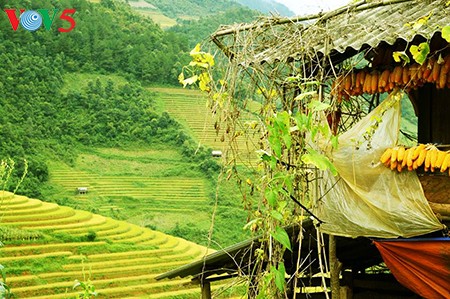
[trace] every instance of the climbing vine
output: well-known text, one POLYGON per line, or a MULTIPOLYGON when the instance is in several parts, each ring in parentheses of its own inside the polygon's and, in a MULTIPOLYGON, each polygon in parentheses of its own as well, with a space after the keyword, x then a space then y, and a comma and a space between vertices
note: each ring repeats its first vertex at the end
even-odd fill
POLYGON ((338 147, 338 138, 331 130, 327 117, 336 107, 331 98, 324 99, 323 87, 315 76, 305 76, 299 69, 297 75, 286 77, 285 83, 295 92, 291 94, 291 99, 283 103, 280 91, 273 85, 251 87, 248 83, 256 79, 249 76, 240 79, 236 69, 229 69, 224 79, 213 79, 213 68, 216 64, 213 54, 203 51, 198 44, 191 52, 192 61, 183 70, 179 77, 179 81, 184 87, 195 86, 209 95, 208 104, 219 115, 220 121, 225 123, 224 127, 229 128, 222 133, 229 142, 231 153, 239 153, 234 141, 237 135, 244 135, 251 140, 253 135, 263 136, 252 150, 259 156, 248 167, 252 172, 245 172, 248 177, 242 179, 242 166, 237 163, 238 159, 232 155, 229 161, 225 163, 228 167, 227 173, 235 176, 238 182, 249 189, 243 195, 244 205, 248 210, 250 217, 245 229, 249 229, 262 240, 262 246, 256 250, 257 271, 254 276, 260 282, 257 289, 248 291, 256 298, 271 298, 284 297, 287 291, 286 284, 297 280, 301 271, 291 277, 287 274, 283 256, 285 251, 291 251, 298 246, 288 233, 288 228, 293 225, 298 225, 310 211, 313 204, 311 199, 312 189, 311 183, 317 180, 315 169, 328 170, 336 176, 337 172, 327 154, 338 147), (245 130, 236 130, 239 125, 239 115, 246 105, 258 104, 259 109, 252 114, 258 120, 250 122, 245 130), (244 84, 253 91, 253 95, 243 98, 239 92, 239 87, 244 84), (323 144, 320 148, 316 146, 317 142, 323 144), (251 193, 257 193, 252 197, 247 195, 251 193))

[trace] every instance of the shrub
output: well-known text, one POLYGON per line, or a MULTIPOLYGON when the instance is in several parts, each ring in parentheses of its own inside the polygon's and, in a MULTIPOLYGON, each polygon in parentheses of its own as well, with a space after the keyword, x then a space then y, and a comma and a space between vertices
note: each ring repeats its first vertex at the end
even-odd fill
POLYGON ((88 232, 85 237, 85 240, 89 242, 93 242, 95 241, 97 237, 96 232, 91 230, 91 231, 88 232))

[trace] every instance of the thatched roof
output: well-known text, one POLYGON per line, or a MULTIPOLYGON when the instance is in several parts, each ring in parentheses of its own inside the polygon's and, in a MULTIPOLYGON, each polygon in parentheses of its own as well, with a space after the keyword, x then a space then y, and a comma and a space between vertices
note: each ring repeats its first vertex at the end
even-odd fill
POLYGON ((245 57, 245 64, 266 62, 285 61, 296 58, 306 51, 312 54, 329 55, 341 61, 364 49, 376 48, 382 43, 393 45, 398 41, 409 42, 418 37, 423 40, 428 40, 444 26, 450 24, 450 7, 446 6, 447 0, 386 0, 382 1, 361 1, 328 13, 288 19, 271 18, 246 25, 235 25, 221 28, 212 35, 212 39, 224 50, 225 49, 235 54, 244 51, 253 57, 245 57), (412 24, 421 18, 429 16, 427 23, 419 28, 414 28, 406 24, 412 24), (224 38, 233 35, 234 42, 231 46, 224 38), (241 44, 236 36, 246 34, 246 38, 241 37, 241 44))

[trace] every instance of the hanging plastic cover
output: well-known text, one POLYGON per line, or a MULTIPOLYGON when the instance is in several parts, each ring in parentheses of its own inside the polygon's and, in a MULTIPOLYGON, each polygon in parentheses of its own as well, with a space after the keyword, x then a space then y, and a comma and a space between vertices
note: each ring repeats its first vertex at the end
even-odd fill
POLYGON ((339 173, 335 177, 328 171, 323 172, 323 178, 319 183, 318 199, 314 206, 315 214, 324 222, 320 226, 321 231, 335 235, 350 237, 357 237, 361 236, 385 238, 410 237, 421 235, 443 229, 443 225, 438 220, 431 209, 425 197, 419 180, 415 172, 404 171, 400 173, 387 168, 379 162, 380 157, 386 148, 395 146, 398 138, 400 122, 400 94, 394 92, 376 108, 350 129, 339 136, 339 149, 327 153, 339 173))

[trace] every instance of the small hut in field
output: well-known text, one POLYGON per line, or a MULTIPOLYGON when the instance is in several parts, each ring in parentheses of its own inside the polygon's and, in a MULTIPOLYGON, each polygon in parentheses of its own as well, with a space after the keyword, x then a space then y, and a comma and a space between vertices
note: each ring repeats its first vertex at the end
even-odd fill
MULTIPOLYGON (((223 277, 244 277, 249 285, 248 296, 253 298, 268 288, 263 282, 267 275, 285 273, 287 289, 280 288, 275 297, 310 298, 311 287, 319 287, 318 298, 328 298, 330 291, 334 298, 450 298, 450 238, 447 227, 450 223, 450 103, 450 3, 446 0, 382 0, 376 1, 357 1, 348 6, 323 14, 287 19, 272 17, 247 24, 219 27, 211 38, 226 58, 225 84, 215 86, 216 101, 209 104, 232 129, 239 125, 239 112, 249 98, 261 102, 259 134, 262 168, 259 205, 253 207, 255 238, 215 253, 201 261, 164 274, 158 278, 191 277, 202 286, 204 299, 210 296, 210 283, 223 277), (418 120, 412 133, 402 128, 402 108, 409 105, 418 120), (280 226, 289 235, 290 243, 281 238, 280 226), (242 89, 249 91, 244 98, 242 89)), ((232 148, 235 129, 227 130, 226 136, 232 148)))

